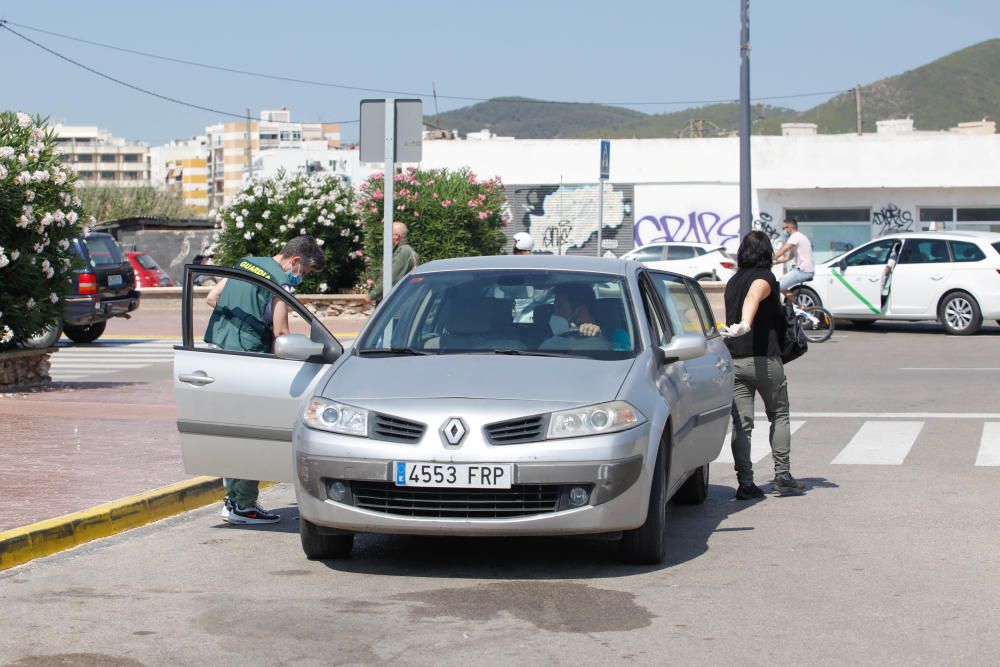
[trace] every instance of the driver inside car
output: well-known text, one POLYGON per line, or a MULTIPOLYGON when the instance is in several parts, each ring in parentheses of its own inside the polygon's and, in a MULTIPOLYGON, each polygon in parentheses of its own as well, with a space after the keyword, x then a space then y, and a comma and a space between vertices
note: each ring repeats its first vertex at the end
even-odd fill
POLYGON ((567 340, 574 338, 594 338, 603 334, 593 315, 595 309, 596 299, 590 286, 578 284, 561 284, 553 288, 554 297, 553 310, 548 323, 553 336, 542 343, 542 348, 564 347, 567 340))

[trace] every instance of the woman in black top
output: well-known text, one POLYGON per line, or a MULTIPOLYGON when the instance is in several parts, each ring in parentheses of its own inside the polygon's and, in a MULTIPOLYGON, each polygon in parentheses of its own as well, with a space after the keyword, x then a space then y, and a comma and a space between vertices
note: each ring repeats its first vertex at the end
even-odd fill
POLYGON ((738 271, 725 286, 726 326, 722 332, 734 361, 735 379, 732 412, 733 428, 731 444, 739 486, 735 494, 738 499, 763 498, 763 491, 754 484, 751 454, 751 435, 754 424, 754 400, 757 393, 761 394, 770 426, 770 441, 775 470, 773 485, 775 491, 799 491, 805 487, 791 476, 789 463, 790 440, 789 405, 786 380, 781 359, 780 344, 783 322, 778 284, 772 272, 773 249, 769 238, 762 231, 752 231, 742 241, 737 255, 738 271))

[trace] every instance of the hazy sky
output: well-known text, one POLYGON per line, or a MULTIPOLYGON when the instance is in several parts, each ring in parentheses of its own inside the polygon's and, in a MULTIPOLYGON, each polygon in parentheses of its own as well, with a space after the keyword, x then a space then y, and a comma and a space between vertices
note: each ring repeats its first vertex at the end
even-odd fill
MULTIPOLYGON (((432 80, 436 84, 441 112, 473 102, 443 98, 447 95, 480 98, 511 95, 580 102, 655 102, 738 98, 739 0, 621 0, 606 2, 546 0, 382 2, 220 1, 145 2, 140 0, 85 2, 33 0, 0 3, 0 19, 86 39, 203 63, 331 83, 430 94, 432 80)), ((751 3, 752 89, 754 98, 846 89, 904 71, 1000 34, 1000 2, 983 0, 839 0, 755 0, 751 3)), ((221 116, 146 96, 95 76, 0 29, 0 107, 38 113, 72 124, 98 125, 128 139, 158 143, 197 134, 221 116)), ((239 113, 264 107, 289 106, 295 120, 356 120, 359 100, 386 94, 298 84, 207 70, 113 51, 11 26, 55 51, 123 81, 202 106, 239 113)), ((809 97, 772 102, 804 110, 826 98, 809 97)), ((688 105, 633 107, 648 112, 674 111, 688 105)), ((345 137, 355 136, 357 126, 345 126, 345 137)), ((433 113, 433 101, 427 97, 424 112, 433 113)))

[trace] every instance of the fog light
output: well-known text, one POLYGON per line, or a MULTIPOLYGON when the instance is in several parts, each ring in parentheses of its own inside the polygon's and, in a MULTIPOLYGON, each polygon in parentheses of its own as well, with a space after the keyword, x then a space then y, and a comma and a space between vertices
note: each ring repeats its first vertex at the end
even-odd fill
POLYGON ((338 480, 327 482, 327 490, 328 498, 334 501, 339 502, 343 501, 346 497, 348 492, 348 486, 343 482, 338 480))
POLYGON ((569 493, 569 500, 571 505, 578 507, 587 503, 589 496, 588 491, 582 487, 573 487, 569 493))

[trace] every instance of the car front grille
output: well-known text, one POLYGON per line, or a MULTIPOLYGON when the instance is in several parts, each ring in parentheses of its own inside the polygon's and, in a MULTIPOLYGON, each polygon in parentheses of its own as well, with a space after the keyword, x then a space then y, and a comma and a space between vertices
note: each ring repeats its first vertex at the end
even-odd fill
POLYGON ((543 416, 534 416, 495 423, 486 426, 486 434, 490 443, 494 445, 503 445, 537 441, 542 440, 544 436, 545 425, 543 416))
POLYGON ((381 440, 410 443, 419 441, 422 437, 426 428, 425 424, 383 414, 374 414, 372 429, 372 438, 381 440))
POLYGON ((560 487, 545 485, 516 485, 509 489, 454 489, 398 487, 391 483, 358 482, 353 481, 351 487, 355 507, 383 513, 404 516, 441 518, 478 518, 483 519, 520 517, 555 512, 559 507, 560 487))

